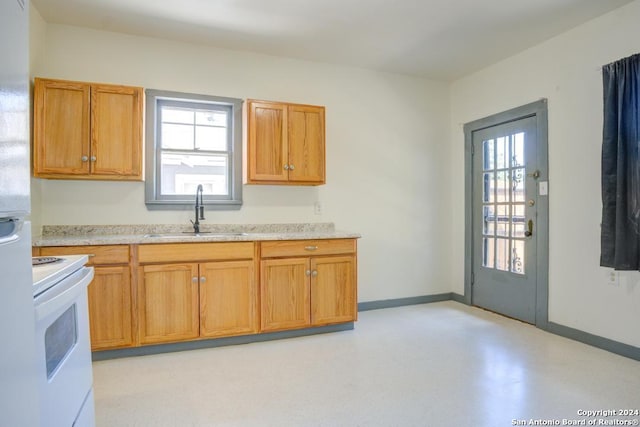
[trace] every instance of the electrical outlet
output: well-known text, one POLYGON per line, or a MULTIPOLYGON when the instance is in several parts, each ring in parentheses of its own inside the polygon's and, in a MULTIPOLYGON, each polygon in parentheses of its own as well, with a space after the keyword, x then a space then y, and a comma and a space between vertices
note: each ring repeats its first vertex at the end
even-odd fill
POLYGON ((314 205, 314 214, 317 215, 321 215, 322 213, 322 206, 321 202, 317 201, 314 205))
POLYGON ((608 274, 608 284, 612 286, 618 287, 620 283, 620 281, 619 272, 615 271, 616 270, 611 270, 608 274))

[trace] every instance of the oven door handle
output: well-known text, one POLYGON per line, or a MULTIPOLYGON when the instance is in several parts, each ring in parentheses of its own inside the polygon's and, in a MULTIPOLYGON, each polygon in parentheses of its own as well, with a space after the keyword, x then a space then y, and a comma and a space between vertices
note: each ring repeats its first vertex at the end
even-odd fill
POLYGON ((60 311, 60 309, 66 309, 82 292, 87 287, 94 277, 94 271, 93 267, 83 267, 82 269, 68 276, 38 296, 34 298, 36 320, 41 320, 52 314, 60 311))

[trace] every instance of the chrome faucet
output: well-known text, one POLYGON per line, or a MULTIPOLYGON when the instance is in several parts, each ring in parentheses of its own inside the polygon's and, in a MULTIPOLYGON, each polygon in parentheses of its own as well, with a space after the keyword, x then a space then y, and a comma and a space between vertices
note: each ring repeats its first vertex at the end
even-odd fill
POLYGON ((199 184, 196 191, 195 206, 195 222, 192 220, 190 220, 193 225, 194 233, 200 233, 200 220, 205 220, 204 215, 203 192, 203 185, 199 184))

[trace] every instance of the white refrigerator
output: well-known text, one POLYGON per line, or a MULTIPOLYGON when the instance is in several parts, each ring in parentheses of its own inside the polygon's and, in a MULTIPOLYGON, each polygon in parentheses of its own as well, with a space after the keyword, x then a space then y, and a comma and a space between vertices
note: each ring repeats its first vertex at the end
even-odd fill
POLYGON ((32 282, 30 223, 26 219, 30 212, 29 98, 28 43, 29 0, 1 0, 0 5, 0 426, 13 426, 28 427, 40 425, 35 348, 35 327, 32 282))

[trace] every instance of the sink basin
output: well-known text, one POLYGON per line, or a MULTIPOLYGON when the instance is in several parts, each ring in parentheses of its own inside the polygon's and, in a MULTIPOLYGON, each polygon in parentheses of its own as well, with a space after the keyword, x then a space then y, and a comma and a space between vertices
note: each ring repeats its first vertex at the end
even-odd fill
POLYGON ((178 239, 188 237, 225 237, 242 236, 246 236, 248 233, 236 232, 231 232, 227 233, 223 232, 220 233, 216 232, 201 232, 197 233, 191 232, 183 232, 181 233, 156 233, 146 234, 142 237, 148 238, 171 239, 178 239))

